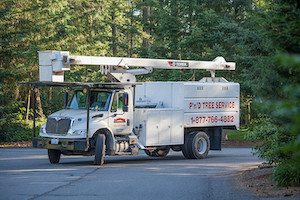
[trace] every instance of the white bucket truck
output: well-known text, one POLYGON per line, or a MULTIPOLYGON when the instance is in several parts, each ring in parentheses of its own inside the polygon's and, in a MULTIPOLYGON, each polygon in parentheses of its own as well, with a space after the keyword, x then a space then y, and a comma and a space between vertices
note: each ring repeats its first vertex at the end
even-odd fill
POLYGON ((74 56, 65 51, 40 51, 39 56, 39 62, 40 82, 30 82, 34 87, 34 92, 38 92, 37 88, 42 86, 61 87, 67 87, 68 91, 72 91, 72 96, 65 95, 65 108, 48 116, 47 122, 40 128, 39 137, 34 137, 33 143, 36 148, 47 148, 50 163, 59 163, 61 154, 70 155, 95 155, 94 164, 103 165, 105 155, 136 155, 141 148, 148 156, 163 157, 167 155, 170 149, 174 151, 182 151, 185 157, 189 159, 205 158, 210 150, 221 150, 222 127, 239 129, 239 84, 227 81, 223 78, 215 78, 215 70, 235 70, 235 63, 225 61, 223 57, 218 57, 213 61, 202 61, 180 60, 129 58, 82 56, 74 56), (202 79, 196 82, 136 82, 135 75, 150 73, 153 68, 172 69, 204 69, 211 72, 211 77, 202 79), (108 83, 64 83, 64 70, 70 70, 70 65, 80 65, 98 65, 102 73, 108 77, 112 82, 108 83))

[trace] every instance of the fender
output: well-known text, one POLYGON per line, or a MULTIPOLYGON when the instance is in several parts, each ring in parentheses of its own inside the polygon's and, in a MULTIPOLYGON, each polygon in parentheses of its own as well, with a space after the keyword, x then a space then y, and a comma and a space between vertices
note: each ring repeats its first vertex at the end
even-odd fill
POLYGON ((105 146, 106 144, 106 154, 109 155, 113 155, 115 151, 115 140, 114 135, 110 128, 103 128, 98 130, 93 134, 93 138, 95 138, 96 135, 100 134, 104 134, 106 137, 105 146))

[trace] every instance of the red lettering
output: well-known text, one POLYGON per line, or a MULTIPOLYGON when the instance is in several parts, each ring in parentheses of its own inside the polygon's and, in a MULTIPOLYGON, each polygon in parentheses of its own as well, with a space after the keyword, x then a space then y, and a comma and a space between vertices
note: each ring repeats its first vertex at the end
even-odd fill
POLYGON ((236 105, 236 102, 232 101, 227 102, 215 101, 210 101, 212 102, 206 101, 201 102, 197 101, 199 102, 190 102, 189 105, 189 109, 221 109, 234 109, 236 105))
POLYGON ((199 110, 201 107, 201 103, 199 102, 197 102, 198 108, 199 110))

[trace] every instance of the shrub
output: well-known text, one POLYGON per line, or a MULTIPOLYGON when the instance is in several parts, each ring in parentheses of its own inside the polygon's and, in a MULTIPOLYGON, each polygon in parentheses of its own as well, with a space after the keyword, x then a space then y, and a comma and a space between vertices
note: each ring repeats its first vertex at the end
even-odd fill
POLYGON ((10 142, 23 141, 27 141, 32 139, 32 126, 31 128, 29 124, 26 124, 21 122, 17 123, 11 123, 6 126, 2 131, 0 137, 0 141, 5 142, 10 142))
POLYGON ((295 139, 294 136, 291 135, 272 121, 270 118, 260 116, 260 117, 252 121, 248 134, 246 137, 249 140, 259 140, 264 141, 262 145, 258 146, 254 146, 253 149, 255 150, 254 154, 258 156, 259 158, 267 160, 270 164, 275 163, 279 163, 287 157, 282 151, 282 147, 295 139))
POLYGON ((273 175, 272 175, 274 180, 277 181, 279 187, 280 186, 300 186, 300 166, 299 161, 297 161, 293 159, 280 163, 277 167, 274 168, 273 175))
POLYGON ((300 135, 298 135, 297 139, 293 142, 289 144, 284 147, 282 147, 282 150, 285 155, 289 155, 290 159, 280 163, 279 164, 274 170, 273 177, 278 183, 279 186, 300 186, 300 139, 300 135))

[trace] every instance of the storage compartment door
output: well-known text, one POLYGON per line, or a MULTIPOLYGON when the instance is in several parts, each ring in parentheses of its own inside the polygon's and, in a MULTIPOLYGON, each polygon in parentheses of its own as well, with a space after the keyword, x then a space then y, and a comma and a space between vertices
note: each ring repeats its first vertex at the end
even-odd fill
POLYGON ((172 112, 171 121, 171 144, 183 144, 184 142, 184 112, 182 111, 174 111, 172 112))
POLYGON ((154 146, 158 144, 159 144, 159 135, 158 137, 159 131, 159 124, 160 118, 159 116, 160 112, 150 111, 148 109, 146 117, 147 124, 146 122, 146 146, 154 146))
POLYGON ((172 111, 160 111, 159 118, 160 118, 159 125, 159 143, 157 144, 164 145, 168 145, 170 144, 171 134, 171 124, 170 122, 172 114, 172 111))
MULTIPOLYGON (((145 146, 153 146, 174 145, 183 144, 184 140, 184 117, 183 110, 162 110, 164 109, 156 110, 147 110, 146 119, 146 137, 145 146)), ((143 138, 143 135, 140 136, 143 138)))

